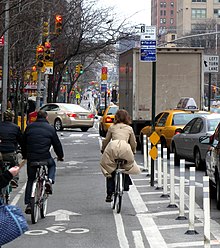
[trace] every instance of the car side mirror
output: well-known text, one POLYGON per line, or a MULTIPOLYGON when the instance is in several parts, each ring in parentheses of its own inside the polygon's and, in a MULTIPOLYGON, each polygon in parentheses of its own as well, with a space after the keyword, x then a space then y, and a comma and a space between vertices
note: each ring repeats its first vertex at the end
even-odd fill
POLYGON ((175 131, 175 134, 184 133, 183 129, 179 128, 178 127, 175 131))

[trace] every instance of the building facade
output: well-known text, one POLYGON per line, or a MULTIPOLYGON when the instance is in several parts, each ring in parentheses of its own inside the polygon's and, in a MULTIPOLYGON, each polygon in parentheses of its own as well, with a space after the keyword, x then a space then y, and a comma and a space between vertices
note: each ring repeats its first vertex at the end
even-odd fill
POLYGON ((209 23, 212 21, 219 24, 220 22, 220 0, 177 0, 177 37, 180 37, 189 34, 194 29, 203 23, 204 25, 209 23))
POLYGON ((177 7, 176 0, 151 0, 151 25, 155 25, 157 26, 158 40, 160 41, 165 39, 165 35, 169 34, 170 33, 176 33, 176 17, 177 7))

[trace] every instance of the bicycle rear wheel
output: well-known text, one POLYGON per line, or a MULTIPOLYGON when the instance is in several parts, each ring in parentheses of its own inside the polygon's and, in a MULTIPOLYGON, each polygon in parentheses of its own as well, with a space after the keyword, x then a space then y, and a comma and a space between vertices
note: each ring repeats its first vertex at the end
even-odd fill
POLYGON ((118 198, 117 196, 118 200, 117 202, 116 209, 117 213, 120 213, 122 204, 123 187, 123 177, 122 173, 119 173, 118 176, 118 198))
POLYGON ((47 211, 48 197, 48 195, 44 192, 42 200, 40 206, 40 212, 41 218, 45 218, 47 211))
POLYGON ((37 223, 39 215, 39 205, 40 189, 40 185, 38 181, 35 189, 34 196, 32 196, 30 201, 31 207, 31 218, 32 224, 33 224, 37 223))

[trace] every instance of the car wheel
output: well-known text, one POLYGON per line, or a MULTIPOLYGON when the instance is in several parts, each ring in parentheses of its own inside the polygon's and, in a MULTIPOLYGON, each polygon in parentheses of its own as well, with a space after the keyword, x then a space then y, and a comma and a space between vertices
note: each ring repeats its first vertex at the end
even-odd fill
POLYGON ((59 119, 55 119, 54 126, 54 127, 56 130, 57 131, 61 131, 63 129, 61 120, 59 119))
POLYGON ((174 143, 172 146, 172 150, 174 154, 174 162, 176 166, 180 166, 180 158, 178 154, 177 153, 176 148, 174 143))
POLYGON ((86 132, 87 132, 89 128, 85 127, 83 127, 82 126, 81 131, 86 132))
POLYGON ((216 206, 219 211, 220 209, 220 183, 219 176, 217 173, 216 184, 216 206))
POLYGON ((200 152, 198 148, 196 148, 194 154, 194 160, 196 169, 200 169, 202 167, 202 163, 201 156, 200 152))

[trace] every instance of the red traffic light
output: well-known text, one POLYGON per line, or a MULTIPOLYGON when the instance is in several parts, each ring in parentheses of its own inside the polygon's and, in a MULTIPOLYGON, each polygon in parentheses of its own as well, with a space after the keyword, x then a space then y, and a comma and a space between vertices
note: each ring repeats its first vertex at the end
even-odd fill
POLYGON ((37 69, 38 68, 34 65, 32 68, 32 70, 34 73, 37 69))
POLYGON ((61 23, 62 21, 62 16, 60 15, 56 15, 55 20, 57 21, 55 22, 61 23))
POLYGON ((43 53, 44 51, 44 47, 40 45, 40 46, 37 47, 37 53, 43 53))
POLYGON ((51 43, 49 42, 45 42, 44 46, 46 49, 50 49, 51 47, 51 43))

